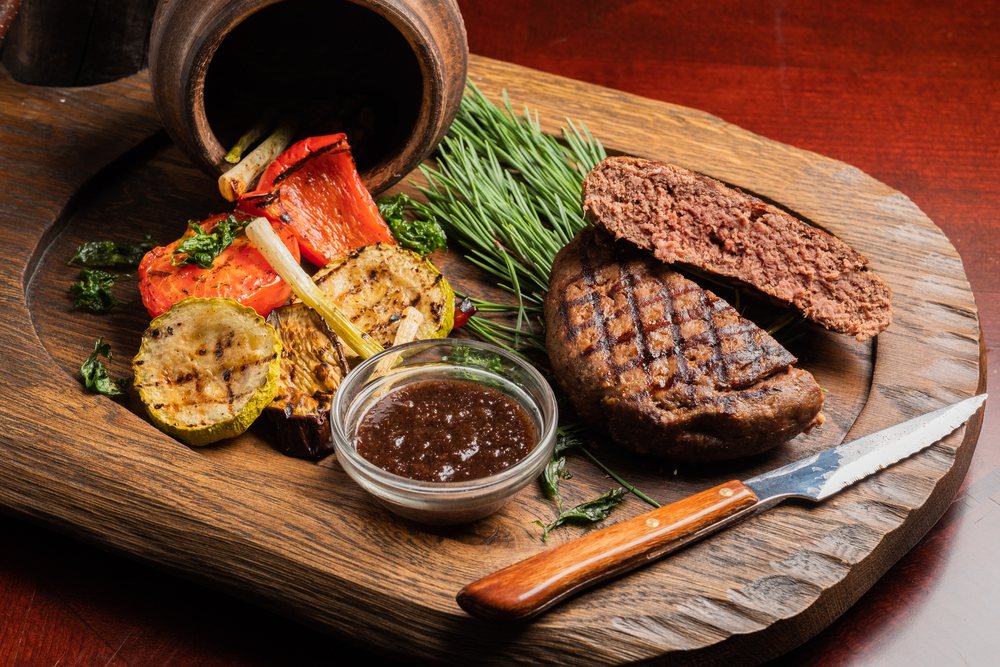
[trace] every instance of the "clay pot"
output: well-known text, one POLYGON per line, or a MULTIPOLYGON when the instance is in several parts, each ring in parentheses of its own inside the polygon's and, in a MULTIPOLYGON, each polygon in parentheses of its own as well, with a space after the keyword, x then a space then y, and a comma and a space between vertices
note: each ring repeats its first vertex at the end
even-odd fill
POLYGON ((232 166, 222 160, 227 150, 269 105, 302 120, 297 137, 346 131, 363 181, 374 194, 386 189, 418 165, 444 136, 459 107, 467 76, 468 48, 463 21, 455 0, 161 0, 154 17, 149 55, 154 100, 168 134, 194 162, 215 178, 232 166))

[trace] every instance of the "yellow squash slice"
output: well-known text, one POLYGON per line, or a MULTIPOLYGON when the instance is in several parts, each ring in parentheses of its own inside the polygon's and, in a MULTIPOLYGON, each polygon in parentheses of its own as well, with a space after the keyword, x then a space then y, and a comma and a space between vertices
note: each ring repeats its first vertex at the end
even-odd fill
POLYGON ((404 311, 409 306, 416 308, 424 317, 415 339, 446 338, 454 324, 454 293, 447 281, 431 262, 414 252, 397 245, 378 243, 364 247, 328 264, 315 274, 313 279, 316 284, 359 329, 366 332, 383 347, 391 347, 404 311))
POLYGON ((242 434, 276 395, 281 346, 273 328, 252 309, 225 298, 188 298, 172 306, 169 311, 154 319, 143 335, 139 351, 133 361, 134 383, 151 419, 160 429, 190 445, 201 446, 242 434))

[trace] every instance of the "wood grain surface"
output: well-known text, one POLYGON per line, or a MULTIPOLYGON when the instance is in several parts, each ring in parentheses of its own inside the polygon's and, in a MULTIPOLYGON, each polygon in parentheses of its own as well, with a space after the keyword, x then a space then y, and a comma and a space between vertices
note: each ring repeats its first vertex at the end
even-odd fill
MULTIPOLYGON (((91 656, 104 662, 143 664, 175 662, 266 664, 320 664, 330 650, 342 655, 346 648, 268 614, 145 569, 128 561, 122 561, 19 522, 10 522, 9 536, 20 545, 17 551, 6 551, 3 563, 5 599, 13 602, 5 608, 5 636, 13 641, 0 644, 19 647, 21 653, 5 655, 12 664, 36 664, 29 661, 52 656, 51 663, 66 655, 91 656), (104 576, 94 580, 94 572, 108 567, 109 562, 121 578, 104 576), (166 604, 174 613, 165 612, 159 605, 151 609, 140 597, 151 597, 166 604), (60 555, 71 554, 68 564, 60 555), (50 631, 40 634, 36 629, 43 627, 50 631), (58 635, 50 632, 54 626, 60 629, 58 635), (109 612, 109 604, 119 605, 109 612)), ((965 543, 975 549, 975 533, 964 527, 964 520, 991 516, 980 500, 988 498, 990 474, 997 460, 988 458, 972 469, 966 490, 960 498, 962 505, 954 507, 944 519, 945 525, 911 555, 922 559, 908 565, 905 559, 903 571, 894 570, 878 586, 891 586, 884 594, 875 589, 876 604, 865 613, 862 621, 852 622, 849 614, 832 628, 849 641, 842 644, 836 639, 808 644, 788 659, 836 664, 832 656, 889 661, 896 655, 914 651, 894 640, 872 646, 871 635, 884 639, 904 635, 906 626, 892 610, 910 608, 911 615, 914 600, 941 599, 943 582, 961 583, 962 576, 954 557, 965 543), (949 552, 941 550, 948 539, 956 547, 949 552)), ((23 196, 16 212, 37 212, 41 219, 57 218, 60 211, 36 202, 27 203, 38 188, 33 182, 40 171, 31 163, 31 150, 25 150, 15 157, 23 160, 13 172, 12 189, 23 196), (28 171, 27 177, 19 178, 18 171, 28 171)), ((956 208, 943 210, 944 217, 961 217, 969 229, 980 230, 979 237, 987 242, 973 248, 974 253, 989 253, 989 227, 982 225, 977 227, 975 210, 983 210, 982 198, 967 189, 975 185, 959 182, 956 186, 970 197, 942 191, 942 200, 956 202, 956 208), (968 211, 973 211, 972 218, 962 216, 968 211)), ((513 37, 495 47, 507 50, 511 44, 530 45, 512 55, 524 58, 533 58, 546 47, 545 39, 531 39, 540 31, 543 36, 566 29, 550 17, 532 32, 514 25, 513 37)), ((877 156, 872 165, 892 165, 891 158, 868 142, 856 145, 821 132, 809 136, 815 141, 832 140, 827 152, 838 154, 837 146, 877 156)), ((14 123, 12 132, 28 133, 39 121, 39 105, 24 95, 14 95, 12 105, 28 100, 17 113, 27 116, 23 123, 14 123)), ((960 163, 995 145, 995 136, 986 133, 977 145, 970 144, 953 154, 940 157, 946 165, 960 163)), ((178 155, 166 149, 159 153, 158 163, 171 165, 160 172, 175 176, 189 168, 178 155)), ((926 126, 931 141, 946 146, 949 138, 936 135, 953 127, 957 137, 963 124, 957 120, 926 126)), ((777 113, 762 113, 766 123, 772 121, 770 136, 786 132, 806 132, 800 126, 790 125, 777 113)), ((80 154, 112 148, 99 141, 87 142, 83 139, 80 154)), ((745 103, 734 100, 727 116, 731 118, 736 111, 752 116, 755 112, 745 103)), ((922 91, 888 87, 903 99, 921 98, 922 91)), ((86 180, 87 165, 63 164, 72 174, 86 180)), ((133 203, 140 203, 155 190, 149 185, 145 190, 135 190, 133 203)), ((880 124, 881 118, 877 115, 864 121, 874 123, 876 132, 890 132, 894 129, 880 124)), ((700 93, 707 99, 713 95, 725 105, 730 98, 722 91, 700 93)), ((70 129, 59 135, 77 141, 86 133, 70 129)), ((801 74, 801 79, 792 82, 790 90, 801 93, 807 74, 801 74)), ((604 70, 590 68, 581 74, 608 75, 614 68, 610 65, 604 70)), ((56 90, 48 99, 54 107, 67 91, 56 90)), ((766 91, 777 79, 754 82, 757 88, 766 91)), ((856 100, 865 91, 851 91, 848 85, 840 89, 856 100)), ((17 297, 17 290, 4 282, 5 296, 17 297)), ((924 621, 917 624, 928 636, 934 625, 924 621)), ((937 199, 920 201, 921 207, 940 205, 937 199)), ((974 279, 985 280, 988 272, 970 274, 974 279)), ((620 63, 625 59, 612 51, 607 55, 620 63)), ((677 95, 690 94, 693 87, 673 92, 677 95)), ((65 192, 58 183, 54 185, 57 197, 65 192)), ((863 370, 864 351, 858 357, 858 366, 863 370)), ((107 139, 116 133, 108 130, 99 139, 107 139)), ((916 126, 924 127, 914 118, 904 119, 916 126)), ((508 539, 502 533, 484 539, 508 539)), ((979 111, 972 109, 970 122, 974 122, 979 111)), ((71 233, 76 221, 71 221, 65 232, 71 233)), ((100 222, 100 209, 90 214, 100 222)), ((683 26, 686 16, 673 17, 683 26)), ((115 93, 128 96, 127 86, 115 93)), ((968 176, 971 167, 956 170, 968 176)), ((83 105, 92 104, 94 96, 83 100, 83 105)), ((483 24, 490 22, 481 17, 471 17, 483 24)), ((932 41, 931 45, 943 52, 944 48, 932 41)), ((119 212, 128 210, 128 205, 119 205, 119 212)), ((11 220, 4 208, 5 224, 11 220)), ((955 656, 956 652, 952 650, 941 655, 955 656)), ((767 60, 766 55, 757 54, 758 59, 767 60)), ((905 161, 900 173, 911 163, 905 161)), ((16 321, 10 330, 18 331, 16 321)), ((106 90, 96 97, 109 95, 106 90)), ((640 72, 635 80, 643 80, 640 72)), ((973 601, 982 600, 973 594, 973 601)), ((981 651, 974 656, 986 655, 981 651)))

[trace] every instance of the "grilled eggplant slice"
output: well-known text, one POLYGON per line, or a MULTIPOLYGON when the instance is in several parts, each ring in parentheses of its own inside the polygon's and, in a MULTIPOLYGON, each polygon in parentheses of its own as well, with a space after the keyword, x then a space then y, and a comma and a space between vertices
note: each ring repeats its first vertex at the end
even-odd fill
POLYGON ((313 309, 301 303, 273 309, 266 321, 273 326, 282 344, 282 352, 277 394, 264 413, 274 430, 273 446, 286 455, 316 461, 333 452, 332 436, 329 415, 334 393, 349 370, 340 340, 313 309))
POLYGON ((133 361, 134 383, 151 419, 160 429, 192 446, 202 446, 243 433, 276 395, 281 345, 272 327, 252 309, 227 298, 186 298, 153 320, 143 335, 139 351, 133 361))
MULTIPOLYGON (((384 347, 391 347, 405 307, 411 306, 420 311, 424 319, 417 332, 416 339, 447 337, 454 325, 454 293, 447 281, 431 262, 414 252, 396 245, 378 243, 364 247, 328 264, 314 275, 313 280, 321 289, 356 326, 370 335, 384 347)), ((344 350, 350 357, 353 351, 344 350)))

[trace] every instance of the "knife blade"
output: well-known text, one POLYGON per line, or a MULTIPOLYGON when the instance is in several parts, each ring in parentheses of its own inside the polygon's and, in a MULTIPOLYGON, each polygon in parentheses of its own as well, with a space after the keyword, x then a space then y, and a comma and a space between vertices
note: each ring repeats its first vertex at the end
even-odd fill
POLYGON ((919 452, 961 427, 983 404, 988 396, 984 393, 827 450, 744 481, 731 481, 617 524, 590 533, 519 562, 465 586, 455 597, 459 605, 473 616, 507 623, 527 620, 572 595, 599 582, 651 562, 694 541, 776 505, 781 500, 792 497, 820 501, 890 465, 919 452))

